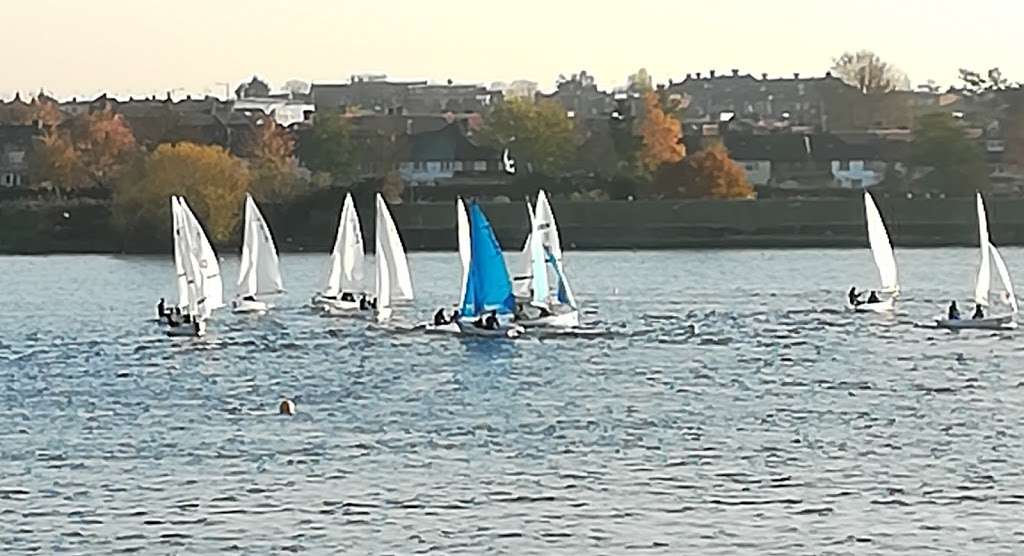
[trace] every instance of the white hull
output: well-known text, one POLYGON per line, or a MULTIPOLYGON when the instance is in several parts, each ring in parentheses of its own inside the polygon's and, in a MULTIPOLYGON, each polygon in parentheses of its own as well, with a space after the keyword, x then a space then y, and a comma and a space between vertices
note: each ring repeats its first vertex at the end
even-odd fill
POLYGON ((516 323, 524 327, 576 328, 580 326, 580 318, 578 310, 572 310, 569 312, 531 319, 516 319, 516 323))
POLYGON ((232 309, 234 313, 262 313, 266 312, 270 309, 270 305, 264 302, 258 301, 241 300, 237 299, 232 302, 232 309))
POLYGON ((494 337, 498 337, 517 338, 526 331, 523 327, 515 324, 509 325, 502 325, 495 329, 490 329, 478 327, 471 322, 462 321, 457 324, 459 334, 469 336, 494 337))
POLYGON ((886 300, 873 303, 864 303, 856 305, 852 307, 855 312, 864 313, 885 313, 894 311, 895 307, 895 298, 891 298, 886 300))
POLYGON ((425 333, 438 334, 459 334, 461 331, 459 325, 455 323, 448 323, 441 325, 436 325, 432 323, 425 323, 421 325, 425 333))
POLYGON ((187 323, 172 327, 168 327, 166 334, 170 337, 200 337, 205 336, 206 330, 206 326, 204 322, 200 322, 198 330, 190 323, 187 323))
POLYGON ((361 309, 358 301, 354 302, 342 301, 333 301, 322 305, 322 311, 324 315, 334 317, 351 317, 362 316, 369 312, 361 309))
POLYGON ((1018 328, 1014 315, 1005 315, 978 319, 937 319, 935 322, 935 327, 954 330, 967 329, 998 330, 1006 330, 1018 328))

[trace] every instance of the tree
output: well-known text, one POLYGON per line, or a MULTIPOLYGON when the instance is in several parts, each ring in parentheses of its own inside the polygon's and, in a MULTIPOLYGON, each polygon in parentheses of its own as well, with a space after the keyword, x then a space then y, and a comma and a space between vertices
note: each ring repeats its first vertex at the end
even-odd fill
POLYGON ((922 183, 926 189, 953 195, 971 195, 987 186, 987 169, 981 148, 967 137, 951 115, 944 113, 934 113, 920 117, 911 150, 911 161, 915 166, 932 168, 922 179, 922 183))
POLYGON ((327 174, 334 181, 354 177, 358 166, 357 149, 353 140, 351 122, 339 111, 318 111, 314 118, 313 127, 308 133, 300 138, 297 149, 300 160, 310 171, 327 174))
POLYGON ((630 75, 627 80, 627 90, 632 93, 643 93, 645 94, 653 90, 653 80, 646 68, 641 68, 635 73, 630 75))
POLYGON ((905 73, 894 66, 881 60, 879 56, 869 50, 862 50, 855 53, 846 52, 838 58, 833 59, 832 71, 842 80, 865 94, 876 94, 889 92, 898 89, 909 89, 909 81, 905 73))
POLYGON ((681 143, 682 135, 682 128, 680 122, 663 111, 658 95, 650 90, 645 93, 645 112, 640 125, 640 131, 643 138, 642 147, 639 153, 638 160, 643 170, 648 173, 652 173, 663 164, 671 164, 679 162, 685 155, 685 146, 681 143))
POLYGON ((962 89, 965 94, 970 95, 976 95, 990 91, 1001 91, 1014 86, 1002 74, 1000 68, 996 67, 988 70, 984 76, 979 72, 963 68, 959 69, 959 78, 962 83, 962 89))
POLYGON ((77 152, 74 147, 69 133, 54 127, 49 127, 42 135, 33 149, 29 161, 30 171, 33 176, 33 181, 44 183, 48 181, 58 196, 81 183, 81 162, 77 152))
POLYGON ((512 148, 521 168, 531 168, 537 172, 550 175, 556 175, 564 171, 574 158, 577 149, 573 122, 561 105, 553 101, 532 102, 524 99, 511 99, 494 108, 482 132, 484 141, 497 149, 512 148))
POLYGON ((237 87, 235 93, 237 98, 253 98, 268 97, 270 94, 270 85, 256 76, 253 76, 250 82, 241 84, 237 87))
POLYGON ((1006 159, 1012 163, 1024 167, 1024 88, 1017 88, 1007 93, 1006 134, 1006 159))
POLYGON ((666 197, 733 199, 741 199, 753 197, 753 188, 747 178, 745 170, 731 159, 725 147, 721 143, 716 143, 689 156, 677 164, 662 166, 654 181, 654 188, 657 193, 666 197))
POLYGON ((131 161, 137 150, 137 145, 132 131, 121 115, 115 113, 109 108, 79 117, 72 125, 72 137, 84 175, 98 187, 109 188, 112 183, 131 161))
POLYGON ((298 168, 294 156, 295 142, 290 132, 279 124, 271 117, 264 117, 257 122, 257 128, 248 151, 253 177, 252 189, 254 194, 263 199, 284 199, 293 197, 301 192, 302 184, 298 174, 298 168))
POLYGON ((118 182, 114 192, 114 209, 115 219, 127 234, 169 234, 170 223, 169 198, 173 195, 185 196, 202 221, 213 240, 223 242, 229 239, 239 224, 243 199, 251 183, 251 175, 243 162, 219 146, 205 146, 192 143, 162 144, 118 182))
POLYGON ((310 91, 310 86, 308 82, 293 79, 288 81, 284 85, 284 89, 293 96, 299 96, 308 94, 310 91))

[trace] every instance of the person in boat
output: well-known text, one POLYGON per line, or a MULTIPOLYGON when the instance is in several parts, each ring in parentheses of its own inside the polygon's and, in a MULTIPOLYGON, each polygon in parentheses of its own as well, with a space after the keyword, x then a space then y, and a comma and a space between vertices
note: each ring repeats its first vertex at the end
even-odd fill
POLYGON ((972 319, 984 319, 985 317, 982 305, 978 303, 975 308, 975 310, 972 316, 972 319))
POLYGON ((340 300, 344 302, 355 302, 356 300, 354 294, 351 292, 343 292, 340 297, 340 300))
POLYGON ((957 305, 955 301, 951 301, 948 311, 948 320, 959 320, 961 316, 957 305))
POLYGON ((157 311, 158 319, 162 319, 166 316, 165 298, 160 298, 160 299, 157 305, 157 311))
POLYGON ((254 296, 253 295, 250 295, 242 297, 242 301, 249 302, 256 302, 256 300, 254 296))
POLYGON ((377 309, 378 305, 377 298, 373 297, 375 298, 370 298, 368 301, 368 305, 370 309, 375 310, 377 309))
POLYGON ((878 303, 881 301, 880 300, 876 292, 877 291, 872 290, 869 295, 867 302, 869 304, 878 303))
POLYGON ((861 297, 863 294, 863 292, 857 292, 855 286, 849 290, 848 297, 849 303, 853 306, 857 306, 862 304, 861 297))
POLYGON ((194 333, 198 336, 201 332, 201 327, 200 322, 198 319, 194 320, 192 324, 194 333))
POLYGON ((435 326, 440 326, 444 325, 448 323, 444 308, 442 307, 435 313, 433 318, 433 322, 435 326))
POLYGON ((484 328, 490 330, 496 330, 499 328, 499 324, 498 320, 496 316, 496 312, 492 311, 484 319, 484 328))
POLYGON ((367 298, 365 294, 360 297, 359 302, 359 309, 362 311, 367 311, 370 307, 367 301, 367 298))
POLYGON ((457 324, 459 320, 461 317, 461 312, 458 308, 454 309, 451 316, 450 323, 457 324))

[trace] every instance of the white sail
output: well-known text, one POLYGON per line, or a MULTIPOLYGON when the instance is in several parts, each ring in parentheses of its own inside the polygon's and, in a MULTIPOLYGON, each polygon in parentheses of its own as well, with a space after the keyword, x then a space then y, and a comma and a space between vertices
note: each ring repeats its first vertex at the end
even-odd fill
POLYGON ((344 292, 355 292, 361 289, 363 278, 363 266, 365 255, 361 227, 351 194, 347 194, 345 199, 339 222, 335 241, 329 261, 325 279, 324 296, 335 297, 344 292))
MULTIPOLYGON (((187 303, 185 308, 187 313, 195 319, 205 319, 209 317, 212 309, 204 292, 206 285, 202 266, 197 254, 201 251, 197 238, 185 225, 179 237, 180 243, 179 248, 182 254, 183 269, 186 279, 187 303)), ((180 214, 183 222, 187 222, 187 205, 183 199, 179 198, 178 201, 180 214)))
POLYGON ((990 247, 989 231, 986 212, 983 200, 979 192, 976 201, 979 230, 981 257, 980 266, 977 278, 975 292, 975 302, 986 307, 988 302, 991 278, 990 247))
POLYGON ((547 305, 549 289, 546 252, 543 243, 543 233, 539 228, 537 219, 532 214, 530 217, 531 233, 528 239, 529 243, 530 265, 530 277, 528 294, 535 305, 547 305))
POLYGON ((375 245, 377 262, 376 285, 378 307, 382 312, 396 301, 407 301, 413 299, 413 290, 405 250, 389 210, 381 195, 376 196, 376 216, 375 245))
POLYGON ((471 261, 471 241, 469 221, 465 206, 461 198, 457 198, 456 204, 457 216, 457 227, 458 249, 462 265, 461 284, 461 290, 457 304, 461 305, 466 296, 467 283, 471 261))
POLYGON ((223 287, 219 264, 217 257, 207 236, 201 225, 184 198, 180 198, 180 204, 188 237, 188 245, 199 266, 199 271, 202 275, 202 292, 207 308, 211 311, 223 306, 223 287))
POLYGON ((864 198, 867 228, 870 247, 879 273, 882 291, 895 293, 899 291, 898 273, 894 255, 890 240, 883 221, 875 203, 869 193, 865 191, 864 198))
POLYGON ((530 298, 532 285, 532 265, 531 246, 533 234, 534 222, 534 210, 528 200, 526 205, 530 230, 521 251, 514 257, 513 290, 515 296, 521 299, 530 298))
POLYGON ((183 217, 178 196, 171 196, 173 252, 174 256, 176 289, 178 294, 177 308, 186 309, 189 304, 188 281, 184 267, 187 255, 184 236, 183 217))
POLYGON ((1018 302, 1013 288, 1008 269, 1003 259, 995 246, 990 243, 989 245, 992 259, 996 267, 1002 283, 1006 296, 1006 302, 1010 304, 1014 315, 1019 311, 1018 302))
POLYGON ((553 213, 545 191, 540 190, 538 194, 538 198, 534 216, 537 221, 537 227, 543 235, 543 245, 558 261, 562 260, 562 251, 559 234, 553 213))
POLYGON ((259 295, 276 294, 283 291, 283 283, 280 271, 279 258, 269 227, 251 196, 247 194, 245 204, 245 214, 243 242, 238 285, 238 296, 242 297, 259 295))

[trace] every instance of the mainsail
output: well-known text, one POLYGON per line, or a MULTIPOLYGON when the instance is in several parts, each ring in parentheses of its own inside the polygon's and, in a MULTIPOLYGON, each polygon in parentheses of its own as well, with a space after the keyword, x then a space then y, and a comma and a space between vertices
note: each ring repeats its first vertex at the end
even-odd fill
POLYGON ((207 236, 200 223, 184 198, 179 198, 180 207, 183 218, 183 228, 186 232, 188 249, 198 264, 198 271, 201 276, 202 293, 207 309, 211 311, 223 306, 223 286, 218 259, 207 236))
POLYGON ((364 250, 362 234, 358 216, 350 193, 345 199, 339 222, 335 241, 325 274, 323 296, 334 298, 344 292, 354 292, 361 289, 363 277, 364 250))
POLYGON ((865 191, 864 196, 865 210, 869 242, 873 257, 880 277, 882 291, 895 293, 899 291, 899 286, 896 262, 889 237, 883 221, 877 207, 869 193, 865 191))
POLYGON ((513 314, 515 307, 515 300, 505 261, 500 246, 486 217, 477 203, 472 202, 469 209, 470 239, 470 261, 461 313, 465 317, 476 317, 493 310, 499 314, 513 314))
POLYGON ((979 270, 976 282, 975 295, 975 302, 983 306, 988 306, 988 302, 991 278, 990 257, 990 241, 986 210, 980 193, 978 193, 976 199, 977 216, 978 220, 981 257, 979 270))
POLYGON ((407 301, 413 299, 413 288, 404 247, 388 208, 381 195, 377 194, 376 201, 375 249, 377 258, 375 280, 378 309, 383 314, 395 301, 407 301))
POLYGON ((245 214, 243 240, 238 286, 238 296, 241 297, 280 293, 284 289, 279 264, 279 257, 269 227, 251 196, 247 194, 245 204, 245 214))

